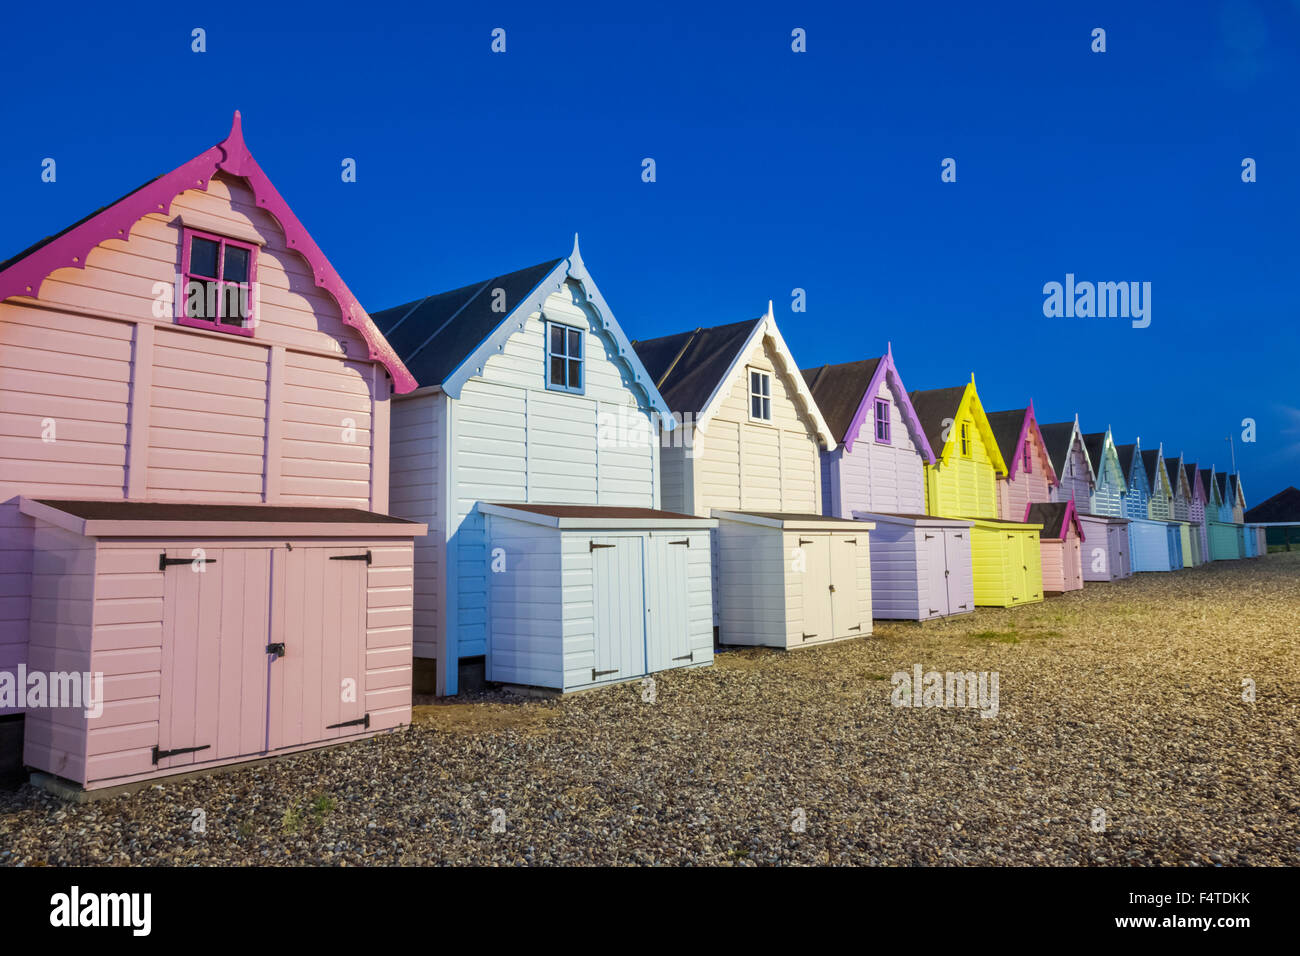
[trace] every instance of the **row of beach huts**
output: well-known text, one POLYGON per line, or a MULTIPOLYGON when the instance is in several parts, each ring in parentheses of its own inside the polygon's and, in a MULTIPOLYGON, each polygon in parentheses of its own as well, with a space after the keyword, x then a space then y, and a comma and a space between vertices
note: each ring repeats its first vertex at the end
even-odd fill
POLYGON ((0 742, 52 785, 92 790, 360 738, 410 723, 413 692, 452 694, 472 680, 570 692, 712 661, 716 645, 762 645, 792 649, 869 635, 874 618, 924 620, 1019 604, 1127 576, 1263 554, 1263 531, 1244 523, 1241 479, 1173 456, 1155 441, 1117 444, 1110 430, 1084 433, 1078 420, 1040 424, 1033 407, 987 412, 972 378, 951 387, 908 392, 892 351, 862 361, 800 369, 772 314, 645 341, 629 340, 574 247, 570 255, 378 312, 363 309, 249 153, 237 117, 224 142, 0 265, 0 742))

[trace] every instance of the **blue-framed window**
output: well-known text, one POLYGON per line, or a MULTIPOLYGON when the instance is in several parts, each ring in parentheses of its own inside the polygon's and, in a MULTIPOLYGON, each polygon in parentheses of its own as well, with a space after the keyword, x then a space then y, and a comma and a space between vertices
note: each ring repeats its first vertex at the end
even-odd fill
POLYGON ((584 386, 583 330, 555 323, 547 323, 547 361, 546 388, 577 393, 582 393, 584 386))

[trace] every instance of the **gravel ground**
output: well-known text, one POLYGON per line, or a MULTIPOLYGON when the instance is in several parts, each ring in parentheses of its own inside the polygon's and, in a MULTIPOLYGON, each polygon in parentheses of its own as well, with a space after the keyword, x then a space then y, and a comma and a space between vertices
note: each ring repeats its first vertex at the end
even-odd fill
POLYGON ((29 788, 0 795, 0 863, 19 864, 1000 864, 1300 864, 1300 649, 1300 552, 1112 583, 1015 610, 991 610, 928 625, 877 622, 872 638, 792 653, 759 650, 722 653, 714 667, 659 675, 654 703, 643 702, 639 683, 548 701, 494 694, 418 708, 414 728, 379 739, 83 805, 66 804, 29 788), (986 720, 976 710, 892 707, 890 674, 928 669, 998 672, 1000 712, 986 720), (1242 678, 1255 681, 1256 702, 1243 702, 1242 678), (192 832, 194 809, 206 813, 206 832, 192 832))

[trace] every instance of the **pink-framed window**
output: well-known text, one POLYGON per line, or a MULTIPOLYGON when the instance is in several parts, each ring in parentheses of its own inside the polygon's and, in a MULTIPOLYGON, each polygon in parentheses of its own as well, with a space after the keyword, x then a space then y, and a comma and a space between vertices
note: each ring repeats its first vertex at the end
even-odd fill
POLYGON ((249 336, 253 335, 257 317, 255 313, 256 263, 257 246, 249 243, 185 227, 183 231, 182 284, 176 310, 178 322, 184 325, 249 336))
POLYGON ((875 439, 876 443, 887 445, 891 443, 890 428, 890 402, 885 399, 877 399, 874 406, 875 410, 875 439))

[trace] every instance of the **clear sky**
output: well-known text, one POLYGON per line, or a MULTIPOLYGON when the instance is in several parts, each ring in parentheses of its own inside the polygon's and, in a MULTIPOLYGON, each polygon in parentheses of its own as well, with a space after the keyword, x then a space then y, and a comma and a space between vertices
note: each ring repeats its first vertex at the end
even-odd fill
POLYGON ((271 5, 8 5, 0 35, 0 70, 9 94, 0 105, 0 260, 222 140, 237 108, 252 152, 362 302, 374 310, 567 254, 578 231, 585 261, 630 337, 643 338, 757 316, 772 298, 787 342, 803 367, 880 355, 888 340, 910 389, 960 384, 973 371, 988 409, 1019 407, 1033 397, 1044 423, 1079 416, 1086 432, 1105 429, 1226 470, 1231 433, 1249 504, 1300 481, 1300 231, 1300 0, 833 4, 574 3, 554 4, 312 4, 292 13, 271 5), (1043 286, 1070 273, 1080 281, 1151 282, 1151 325, 1139 329, 1123 318, 1045 318, 1043 286), (57 183, 41 182, 43 158, 57 159, 57 183), (207 53, 191 52, 192 28, 206 29, 207 53), (357 160, 357 183, 342 182, 342 158, 357 160), (957 182, 941 182, 941 160, 955 158, 957 182), (1256 160, 1257 182, 1242 183, 1242 159, 1256 160), (791 51, 793 29, 805 29, 807 53, 791 51), (793 289, 806 290, 806 312, 791 312, 793 289), (1092 30, 1106 30, 1106 52, 1092 53, 1092 30), (496 27, 506 30, 506 53, 490 51, 496 27), (1257 422, 1256 442, 1242 442, 1244 418, 1257 422), (655 159, 656 182, 642 182, 643 159, 655 159))

